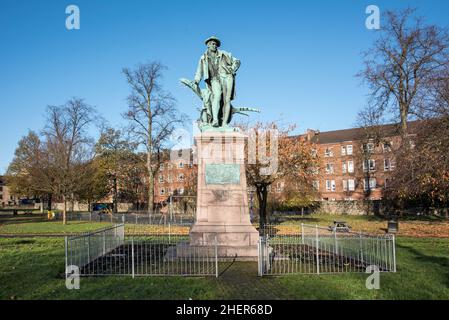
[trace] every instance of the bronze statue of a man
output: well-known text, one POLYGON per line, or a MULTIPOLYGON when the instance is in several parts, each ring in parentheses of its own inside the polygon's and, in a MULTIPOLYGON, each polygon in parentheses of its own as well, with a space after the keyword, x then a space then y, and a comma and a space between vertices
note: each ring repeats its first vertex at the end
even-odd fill
POLYGON ((195 75, 194 82, 197 86, 203 78, 211 95, 210 99, 211 105, 211 113, 212 121, 211 125, 214 127, 226 127, 229 122, 231 114, 231 102, 235 96, 235 76, 237 71, 240 66, 240 61, 227 52, 218 49, 221 44, 220 40, 213 36, 204 41, 208 49, 200 58, 196 74, 195 75))

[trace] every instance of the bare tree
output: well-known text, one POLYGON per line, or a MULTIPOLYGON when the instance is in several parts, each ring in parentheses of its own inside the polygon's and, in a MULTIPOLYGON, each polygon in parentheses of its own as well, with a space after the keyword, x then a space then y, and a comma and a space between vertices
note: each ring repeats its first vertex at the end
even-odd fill
POLYGON ((64 203, 63 221, 66 225, 67 200, 74 201, 77 196, 85 191, 87 178, 92 175, 92 169, 89 165, 93 155, 91 151, 91 140, 88 136, 86 131, 95 113, 94 109, 86 104, 80 99, 73 98, 64 105, 47 107, 47 122, 41 136, 33 132, 29 132, 27 136, 21 139, 13 160, 8 169, 8 179, 14 186, 14 192, 18 194, 34 194, 42 197, 46 196, 49 201, 49 209, 51 209, 52 196, 61 197, 64 203))
POLYGON ((154 198, 154 179, 159 169, 160 164, 162 160, 160 156, 162 150, 168 142, 170 137, 176 128, 184 124, 185 118, 183 114, 179 113, 175 105, 175 99, 171 94, 164 91, 162 85, 163 71, 167 68, 158 62, 151 62, 144 64, 139 64, 136 68, 132 69, 124 68, 123 72, 131 89, 131 93, 128 98, 128 111, 123 115, 125 119, 129 120, 131 125, 131 130, 134 134, 139 144, 143 145, 147 154, 148 187, 148 213, 153 214, 154 198))
POLYGON ((64 204, 63 217, 63 224, 66 224, 67 202, 70 198, 73 201, 75 195, 81 188, 85 175, 89 172, 84 165, 92 159, 93 155, 91 148, 92 146, 92 141, 88 136, 86 131, 93 120, 95 110, 81 99, 73 98, 64 105, 60 106, 49 106, 47 109, 47 124, 43 132, 45 139, 45 146, 47 158, 48 169, 55 180, 54 185, 49 181, 45 183, 53 191, 52 193, 61 196, 64 204))
POLYGON ((419 114, 424 104, 429 83, 433 81, 436 74, 447 68, 449 61, 449 37, 447 31, 434 25, 424 25, 422 18, 412 18, 415 10, 410 8, 399 12, 388 11, 384 13, 385 20, 378 39, 372 48, 365 53, 365 68, 357 74, 369 86, 371 98, 369 103, 376 109, 378 114, 383 115, 388 111, 392 111, 400 119, 402 136, 406 136, 408 116, 419 114))

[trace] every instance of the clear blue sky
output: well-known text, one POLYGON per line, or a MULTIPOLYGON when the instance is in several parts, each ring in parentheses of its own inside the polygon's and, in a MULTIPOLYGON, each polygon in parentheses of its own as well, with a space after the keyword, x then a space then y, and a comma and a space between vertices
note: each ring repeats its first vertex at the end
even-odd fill
POLYGON ((129 90, 121 71, 124 67, 151 60, 159 60, 169 68, 164 79, 165 88, 177 98, 179 109, 196 119, 199 100, 177 80, 182 77, 192 78, 200 55, 205 51, 204 39, 213 34, 222 39, 222 48, 243 61, 237 77, 237 93, 236 106, 252 106, 260 108, 263 112, 254 117, 263 121, 282 120, 298 124, 298 133, 310 128, 323 131, 347 128, 354 125, 357 112, 366 102, 366 90, 354 76, 361 67, 361 51, 369 49, 376 32, 365 29, 365 8, 372 3, 382 10, 411 6, 419 9, 418 14, 425 17, 428 22, 448 26, 449 1, 364 0, 320 1, 251 1, 231 0, 219 1, 130 0, 126 1, 84 0, 65 1, 61 0, 0 0, 0 174, 4 172, 12 159, 18 140, 30 129, 39 130, 43 127, 45 107, 50 104, 62 104, 73 96, 85 98, 88 103, 96 106, 101 114, 115 127, 125 124, 120 115, 126 108, 126 100, 129 90), (70 4, 78 5, 81 12, 81 30, 68 31, 65 27, 65 7, 70 4))

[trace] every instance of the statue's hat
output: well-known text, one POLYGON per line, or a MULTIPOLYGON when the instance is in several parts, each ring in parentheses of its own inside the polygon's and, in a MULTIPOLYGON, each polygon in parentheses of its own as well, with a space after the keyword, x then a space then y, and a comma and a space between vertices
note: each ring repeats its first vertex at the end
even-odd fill
POLYGON ((220 47, 221 43, 221 42, 217 37, 213 36, 209 37, 209 38, 205 40, 205 42, 206 46, 208 42, 213 40, 214 41, 218 42, 217 43, 217 46, 220 47))

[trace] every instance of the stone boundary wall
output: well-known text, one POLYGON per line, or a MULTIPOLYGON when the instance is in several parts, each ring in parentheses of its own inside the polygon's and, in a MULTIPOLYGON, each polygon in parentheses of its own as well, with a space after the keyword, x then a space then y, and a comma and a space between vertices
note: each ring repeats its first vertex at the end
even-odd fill
MULTIPOLYGON (((72 203, 68 201, 67 205, 67 209, 68 211, 79 212, 87 212, 89 211, 89 207, 87 203, 81 203, 75 202, 73 205, 73 209, 72 207, 72 203)), ((117 209, 119 213, 122 212, 127 212, 132 211, 133 205, 132 203, 118 203, 117 209)), ((64 203, 52 203, 52 210, 63 210, 64 208, 64 203)))
POLYGON ((313 213, 324 213, 336 215, 376 215, 383 214, 385 210, 384 205, 379 201, 322 201, 313 211, 313 213))

